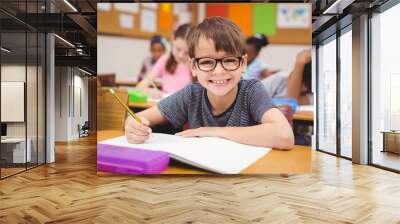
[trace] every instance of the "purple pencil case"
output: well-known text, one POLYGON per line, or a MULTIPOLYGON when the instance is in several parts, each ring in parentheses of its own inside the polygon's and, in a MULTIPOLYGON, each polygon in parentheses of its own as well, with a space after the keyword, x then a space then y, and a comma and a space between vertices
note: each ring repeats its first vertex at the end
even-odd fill
POLYGON ((97 144, 97 171, 125 174, 158 174, 167 169, 169 162, 169 155, 165 152, 148 150, 132 148, 110 145, 102 144, 97 144))

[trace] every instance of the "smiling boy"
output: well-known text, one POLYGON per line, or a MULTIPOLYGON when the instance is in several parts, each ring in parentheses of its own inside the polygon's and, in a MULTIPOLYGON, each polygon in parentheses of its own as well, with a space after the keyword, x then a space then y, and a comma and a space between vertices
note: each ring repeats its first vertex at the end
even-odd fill
POLYGON ((139 113, 143 124, 140 124, 130 117, 126 119, 125 130, 128 141, 132 143, 143 143, 149 138, 151 131, 151 126, 167 122, 176 127, 182 127, 185 123, 189 124, 190 129, 176 134, 185 137, 203 137, 207 136, 220 137, 244 144, 281 149, 292 149, 294 140, 293 132, 288 122, 281 112, 273 105, 269 96, 261 83, 256 80, 246 80, 240 79, 247 67, 246 45, 244 36, 237 25, 222 17, 209 17, 195 27, 188 37, 189 52, 192 74, 197 78, 198 82, 189 85, 180 91, 162 100, 155 106, 139 113))

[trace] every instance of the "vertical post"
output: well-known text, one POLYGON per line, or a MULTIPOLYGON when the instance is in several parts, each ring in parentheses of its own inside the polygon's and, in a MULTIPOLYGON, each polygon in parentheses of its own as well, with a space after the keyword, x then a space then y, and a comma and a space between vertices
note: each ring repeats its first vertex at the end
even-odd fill
MULTIPOLYGON (((46 35, 46 119, 46 163, 51 163, 55 161, 55 146, 54 142, 55 130, 55 45, 54 34, 48 32, 46 35)), ((53 6, 50 1, 46 1, 46 11, 49 13, 54 11, 53 6)))
POLYGON ((352 155, 352 162, 360 164, 368 164, 368 114, 368 61, 368 16, 365 14, 354 19, 352 26, 353 31, 352 38, 352 65, 353 63, 352 70, 353 75, 352 86, 352 93, 353 97, 352 104, 352 144, 353 148, 352 155))

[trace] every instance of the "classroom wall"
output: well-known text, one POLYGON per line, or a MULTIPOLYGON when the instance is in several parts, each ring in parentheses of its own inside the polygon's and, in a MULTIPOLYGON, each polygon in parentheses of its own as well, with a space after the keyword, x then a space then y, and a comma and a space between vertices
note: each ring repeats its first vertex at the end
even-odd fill
MULTIPOLYGON (((121 37, 102 35, 97 35, 97 46, 98 50, 97 63, 98 74, 115 73, 117 81, 135 81, 140 70, 143 60, 149 53, 149 41, 144 39, 121 37)), ((270 68, 275 68, 290 71, 294 65, 297 53, 304 49, 311 49, 311 46, 307 45, 270 45, 260 51, 260 59, 264 61, 272 67, 270 68)))
POLYGON ((69 67, 56 67, 55 72, 55 119, 55 141, 69 141, 78 138, 78 124, 83 125, 84 122, 88 120, 88 78, 75 68, 69 67), (80 114, 80 108, 82 111, 80 114))
POLYGON ((117 80, 130 81, 135 81, 140 70, 142 62, 145 56, 149 54, 149 41, 144 39, 137 39, 122 37, 99 35, 97 37, 97 66, 98 74, 115 73, 117 77, 117 80))

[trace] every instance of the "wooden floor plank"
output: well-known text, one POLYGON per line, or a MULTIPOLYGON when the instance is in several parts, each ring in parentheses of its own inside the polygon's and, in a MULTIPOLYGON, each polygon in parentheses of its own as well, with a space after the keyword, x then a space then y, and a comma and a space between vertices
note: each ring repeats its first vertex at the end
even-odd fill
POLYGON ((204 176, 187 175, 155 176, 96 176, 96 135, 66 144, 56 144, 56 163, 42 166, 0 181, 0 223, 212 223, 400 223, 400 175, 369 166, 354 165, 349 161, 318 152, 313 152, 313 172, 309 174, 291 175, 286 178, 279 175, 219 176, 208 175, 204 176))

